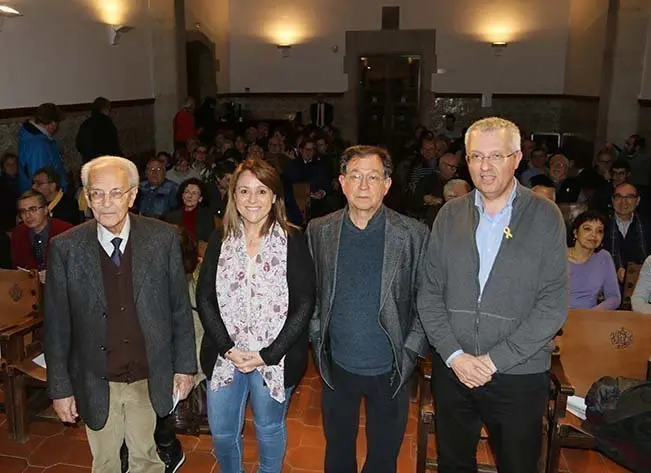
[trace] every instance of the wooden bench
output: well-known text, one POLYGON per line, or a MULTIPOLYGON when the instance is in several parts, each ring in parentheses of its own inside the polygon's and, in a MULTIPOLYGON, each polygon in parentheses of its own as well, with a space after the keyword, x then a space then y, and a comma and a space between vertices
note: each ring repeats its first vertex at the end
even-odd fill
POLYGON ((550 426, 550 439, 548 473, 555 473, 558 469, 561 448, 596 449, 595 439, 589 432, 582 428, 572 414, 566 414, 567 398, 573 394, 584 398, 593 383, 604 376, 623 377, 639 379, 651 379, 651 315, 626 311, 571 310, 561 336, 557 338, 561 354, 552 364, 552 378, 555 388, 549 401, 553 409, 553 421, 550 426))
POLYGON ((20 368, 31 361, 31 356, 35 356, 39 353, 41 346, 43 321, 41 313, 42 303, 42 290, 37 271, 7 270, 0 270, 0 379, 4 393, 4 407, 7 417, 9 436, 13 440, 26 441, 26 427, 29 414, 28 405, 21 391, 20 368))

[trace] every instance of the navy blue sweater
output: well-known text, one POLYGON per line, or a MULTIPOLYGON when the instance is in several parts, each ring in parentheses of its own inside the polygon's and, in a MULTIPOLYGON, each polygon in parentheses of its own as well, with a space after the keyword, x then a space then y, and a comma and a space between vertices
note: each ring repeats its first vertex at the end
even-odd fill
POLYGON ((332 310, 331 335, 331 349, 334 362, 349 372, 360 375, 373 376, 389 372, 392 367, 393 357, 390 342, 379 323, 379 314, 385 239, 386 213, 384 208, 371 219, 365 229, 361 230, 354 225, 346 213, 341 230, 336 279, 335 293, 332 310))

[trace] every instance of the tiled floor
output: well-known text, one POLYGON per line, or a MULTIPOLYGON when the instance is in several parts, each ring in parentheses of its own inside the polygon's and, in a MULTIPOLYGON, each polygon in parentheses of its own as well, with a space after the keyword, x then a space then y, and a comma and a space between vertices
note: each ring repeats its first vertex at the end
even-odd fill
MULTIPOLYGON (((45 422, 35 422, 30 425, 30 439, 24 445, 8 440, 5 416, 0 414, 0 473, 86 473, 90 471, 91 457, 83 428, 65 428, 60 424, 45 422)), ((293 396, 288 413, 288 448, 283 473, 306 473, 322 471, 325 442, 322 430, 320 405, 321 393, 321 381, 312 366, 293 396)), ((187 458, 185 465, 181 468, 180 473, 215 473, 219 470, 212 452, 211 438, 203 435, 199 437, 181 436, 187 458)), ((564 450, 561 460, 561 468, 574 473, 622 473, 627 471, 594 452, 564 450)), ((416 405, 412 405, 408 425, 399 460, 398 473, 414 473, 416 449, 416 405)), ((245 427, 244 459, 247 473, 256 473, 257 450, 250 412, 245 427)), ((365 437, 362 417, 358 442, 358 453, 360 466, 365 455, 365 437)), ((478 459, 483 462, 490 461, 490 450, 483 442, 478 449, 478 459)))

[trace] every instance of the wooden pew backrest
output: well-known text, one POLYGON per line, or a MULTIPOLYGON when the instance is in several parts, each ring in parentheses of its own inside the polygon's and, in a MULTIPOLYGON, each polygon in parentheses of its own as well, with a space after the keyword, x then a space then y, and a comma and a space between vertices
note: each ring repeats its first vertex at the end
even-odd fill
POLYGON ((28 272, 20 270, 10 270, 0 269, 0 331, 18 322, 26 316, 33 312, 38 312, 39 308, 39 292, 40 290, 38 276, 36 272, 28 272))
POLYGON ((574 387, 577 396, 584 397, 592 384, 603 376, 620 376, 641 379, 646 379, 648 361, 651 356, 651 315, 628 311, 571 310, 563 329, 563 333, 559 340, 561 362, 568 378, 574 387))

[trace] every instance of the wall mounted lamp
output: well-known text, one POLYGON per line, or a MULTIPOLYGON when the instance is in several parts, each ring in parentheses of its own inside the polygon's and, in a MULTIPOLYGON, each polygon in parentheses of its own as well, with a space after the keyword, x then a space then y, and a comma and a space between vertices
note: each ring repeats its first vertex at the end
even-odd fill
POLYGON ((290 56, 292 45, 286 44, 278 44, 277 47, 280 52, 281 56, 281 57, 286 58, 290 56))
POLYGON ((493 50, 495 56, 501 56, 503 52, 509 44, 505 41, 495 41, 490 43, 493 50))
POLYGON ((127 33, 135 28, 130 26, 124 25, 108 25, 109 31, 109 39, 110 45, 114 46, 118 44, 121 35, 127 33))
POLYGON ((8 18, 12 18, 17 17, 22 15, 19 11, 13 8, 6 5, 0 5, 0 31, 2 30, 2 26, 5 19, 8 18))

